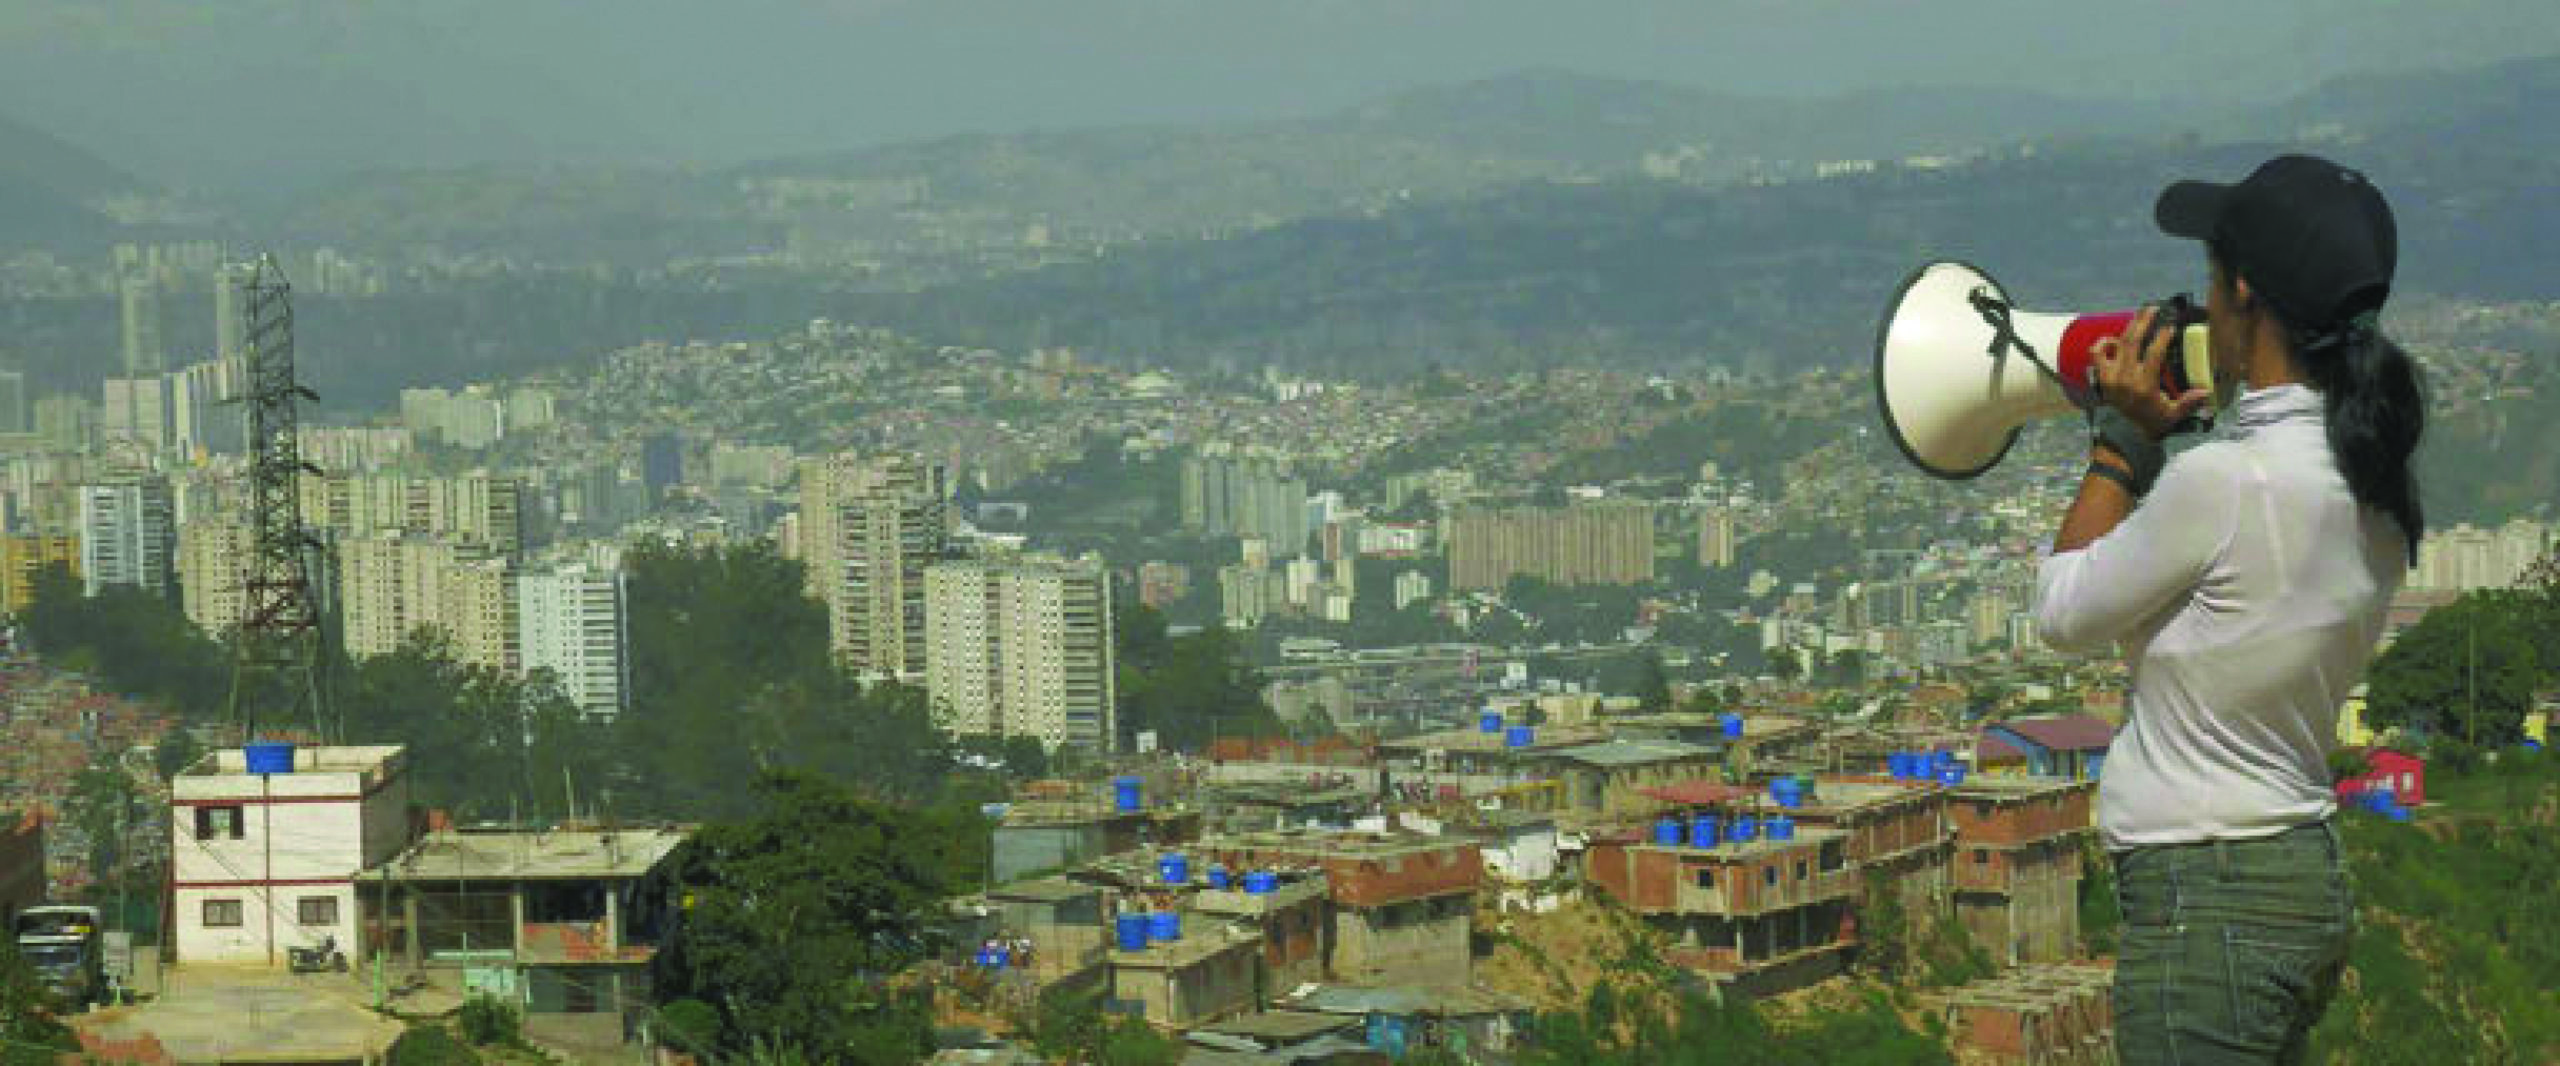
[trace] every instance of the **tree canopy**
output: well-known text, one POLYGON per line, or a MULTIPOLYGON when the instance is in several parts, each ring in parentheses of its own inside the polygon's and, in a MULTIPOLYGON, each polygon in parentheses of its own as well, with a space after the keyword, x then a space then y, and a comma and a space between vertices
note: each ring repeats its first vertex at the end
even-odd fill
POLYGON ((2402 633, 2372 666, 2368 680, 2368 720, 2374 725, 2401 726, 2424 736, 2457 739, 2477 746, 2506 746, 2520 740, 2523 716, 2532 709, 2535 692, 2560 672, 2560 632, 2552 627, 2560 616, 2548 591, 2476 591, 2433 611, 2402 633))
POLYGON ((948 873, 956 836, 971 829, 862 797, 843 785, 806 772, 776 771, 763 775, 750 792, 757 811, 749 817, 706 825, 672 855, 660 874, 676 905, 672 931, 654 962, 654 993, 663 1004, 691 1000, 707 1005, 720 1019, 719 1047, 736 1054, 759 1044, 793 1048, 817 1061, 912 1062, 930 1050, 930 1012, 923 992, 893 977, 930 952, 929 934, 940 901, 954 886, 948 873))

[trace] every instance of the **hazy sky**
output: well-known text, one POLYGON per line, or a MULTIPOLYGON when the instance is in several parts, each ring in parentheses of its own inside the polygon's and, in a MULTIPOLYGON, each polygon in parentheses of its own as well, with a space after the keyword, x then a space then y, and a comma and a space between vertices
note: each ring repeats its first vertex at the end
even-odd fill
POLYGON ((1759 94, 1800 95, 1904 84, 2018 85, 2071 96, 2239 99, 2286 96, 2328 76, 2364 70, 2471 64, 2560 50, 2553 0, 1804 0, 196 0, 0 0, 0 111, 66 136, 152 179, 231 186, 289 169, 309 176, 379 166, 594 158, 720 162, 970 131, 1317 113, 1396 89, 1544 66, 1759 94))

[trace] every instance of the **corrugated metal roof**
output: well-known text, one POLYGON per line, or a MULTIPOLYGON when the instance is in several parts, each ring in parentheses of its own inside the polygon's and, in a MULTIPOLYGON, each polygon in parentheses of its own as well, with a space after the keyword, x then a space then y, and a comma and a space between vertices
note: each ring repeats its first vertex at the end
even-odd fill
POLYGON ((1755 788, 1700 779, 1640 790, 1641 795, 1679 806, 1702 806, 1729 803, 1748 798, 1759 792, 1755 788))
POLYGON ((1714 755, 1715 749, 1675 741, 1613 740, 1550 752, 1555 757, 1593 765, 1610 767, 1629 766, 1714 755))
POLYGON ((1367 987, 1325 984, 1289 998, 1284 1004, 1294 1009, 1336 1014, 1369 1014, 1463 1016, 1530 1011, 1529 1003, 1485 989, 1463 986, 1398 985, 1367 987))
POLYGON ((2032 743, 2049 750, 2064 751, 2080 751, 2103 750, 2111 745, 2116 729, 2113 724, 2092 715, 2080 714, 2047 718, 2015 719, 1994 724, 1990 729, 2004 729, 2032 743))

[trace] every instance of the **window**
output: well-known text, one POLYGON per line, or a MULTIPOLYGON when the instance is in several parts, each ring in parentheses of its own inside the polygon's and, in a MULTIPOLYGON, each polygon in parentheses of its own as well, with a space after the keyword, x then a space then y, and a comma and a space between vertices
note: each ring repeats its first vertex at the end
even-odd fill
POLYGON ((1777 866, 1772 865, 1764 867, 1764 881, 1767 886, 1774 887, 1779 883, 1779 872, 1777 866))
POLYGON ((1973 852, 1973 862, 1977 865, 1988 865, 1988 852, 1984 849, 1975 849, 1973 852))
POLYGON ((1992 814, 1992 804, 1988 801, 1976 801, 1972 804, 1974 817, 1979 820, 1988 820, 1992 814))
POLYGON ((299 924, 306 926, 336 926, 339 920, 338 898, 334 896, 303 896, 297 900, 297 915, 299 924))
POLYGON ((1799 859, 1795 863, 1794 871, 1795 879, 1800 882, 1806 880, 1808 872, 1806 860, 1799 859))
POLYGON ((1710 868, 1701 868, 1696 871, 1696 884, 1698 888, 1712 890, 1716 885, 1714 870, 1710 868))
POLYGON ((208 899, 202 903, 202 925, 207 928, 238 928, 244 925, 244 909, 242 901, 237 899, 208 899))
POLYGON ((197 840, 242 839, 244 835, 243 807, 236 805, 200 806, 195 808, 195 835, 197 840))

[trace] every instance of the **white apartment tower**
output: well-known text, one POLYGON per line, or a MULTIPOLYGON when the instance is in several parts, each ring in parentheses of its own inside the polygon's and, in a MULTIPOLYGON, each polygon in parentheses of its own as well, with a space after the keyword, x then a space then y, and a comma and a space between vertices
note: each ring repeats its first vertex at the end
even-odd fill
POLYGON ((802 461, 800 471, 799 556, 806 568, 810 593, 828 607, 831 649, 845 669, 865 678, 915 678, 925 669, 926 569, 944 555, 949 541, 945 469, 910 455, 859 455, 848 453, 802 461))
POLYGON ((1043 554, 1001 559, 936 563, 926 573, 927 618, 926 685, 941 726, 956 735, 1036 737, 1047 747, 1071 746, 1093 751, 1113 750, 1116 734, 1111 582, 1098 556, 1069 561, 1043 554))
POLYGON ((134 586, 164 597, 173 589, 172 557, 176 547, 173 497, 167 479, 154 475, 140 475, 113 483, 80 486, 77 497, 81 571, 86 594, 94 596, 108 586, 134 586))
POLYGON ((627 586, 622 570, 577 563, 529 572, 518 578, 518 648, 524 670, 551 669, 569 698, 590 718, 611 718, 627 706, 629 671, 626 612, 627 586))

